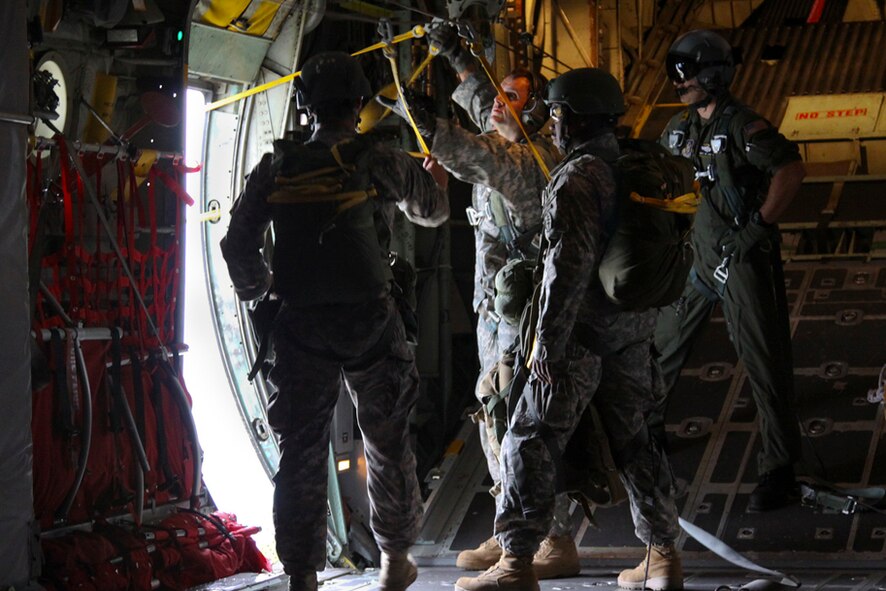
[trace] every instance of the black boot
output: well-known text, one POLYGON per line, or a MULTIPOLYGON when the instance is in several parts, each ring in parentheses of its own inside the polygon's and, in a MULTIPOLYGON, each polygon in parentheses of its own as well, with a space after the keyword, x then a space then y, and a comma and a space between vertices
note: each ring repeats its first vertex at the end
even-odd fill
POLYGON ((749 512, 760 512, 774 510, 791 504, 799 498, 799 489, 792 466, 783 466, 767 472, 760 476, 759 483, 750 496, 748 507, 749 512))

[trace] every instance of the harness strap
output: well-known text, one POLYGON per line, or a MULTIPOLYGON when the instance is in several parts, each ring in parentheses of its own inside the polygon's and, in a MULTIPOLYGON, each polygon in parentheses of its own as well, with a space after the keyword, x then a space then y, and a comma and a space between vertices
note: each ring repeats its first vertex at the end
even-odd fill
POLYGON ((877 506, 886 498, 886 489, 879 487, 870 487, 858 489, 842 489, 828 485, 800 483, 802 504, 810 507, 827 509, 848 515, 868 509, 882 513, 886 512, 877 506))

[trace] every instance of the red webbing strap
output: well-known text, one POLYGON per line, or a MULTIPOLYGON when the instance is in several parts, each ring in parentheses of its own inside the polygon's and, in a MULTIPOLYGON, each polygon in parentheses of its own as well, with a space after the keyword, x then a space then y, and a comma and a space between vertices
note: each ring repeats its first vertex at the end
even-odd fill
MULTIPOLYGON (((110 260, 103 256, 102 245, 104 234, 98 209, 95 213, 95 250, 93 254, 94 268, 94 287, 93 300, 89 308, 91 321, 99 325, 106 326, 110 324, 111 309, 108 295, 109 267, 113 265, 110 260)), ((95 175, 95 193, 99 198, 99 203, 97 207, 102 207, 101 201, 102 193, 102 168, 99 167, 95 175)))
MULTIPOLYGON (((174 338, 174 322, 176 302, 181 278, 180 259, 180 252, 183 232, 182 207, 177 204, 175 208, 175 220, 173 240, 169 248, 164 251, 160 285, 161 291, 167 299, 162 302, 158 300, 157 305, 158 323, 164 342, 172 342, 174 338), (165 323, 168 318, 169 324, 165 323)), ((167 188, 171 190, 185 205, 191 206, 195 203, 182 185, 181 178, 184 174, 199 171, 203 165, 192 167, 177 164, 172 166, 174 177, 155 165, 151 170, 152 179, 159 178, 167 188)))
MULTIPOLYGON (((158 178, 180 199, 188 206, 194 205, 195 201, 187 192, 177 180, 173 178, 167 173, 161 169, 156 164, 152 167, 150 172, 158 178)), ((186 172, 196 172, 200 167, 189 168, 181 165, 175 167, 177 171, 182 170, 186 172)))
MULTIPOLYGON (((160 279, 162 262, 161 258, 163 253, 158 246, 158 240, 156 202, 156 176, 152 167, 148 179, 148 214, 150 225, 150 244, 148 255, 151 261, 150 283, 153 294, 152 302, 148 307, 149 312, 153 312, 155 326, 160 331, 163 325, 162 310, 163 303, 160 287, 160 279)), ((153 343, 157 335, 149 335, 151 343, 156 346, 162 343, 153 343)))
POLYGON ((56 139, 59 150, 59 160, 64 209, 64 230, 65 234, 64 249, 66 264, 63 275, 59 268, 59 284, 63 291, 67 291, 70 301, 70 308, 69 313, 74 320, 80 304, 75 288, 76 276, 78 269, 75 253, 76 244, 74 214, 74 198, 71 188, 75 180, 72 175, 76 178, 76 172, 71 169, 67 144, 62 136, 57 135, 56 139))
POLYGON ((130 285, 129 299, 131 330, 136 338, 141 349, 145 349, 145 338, 147 334, 148 326, 147 321, 139 307, 135 292, 142 294, 146 293, 147 286, 145 266, 146 257, 135 247, 135 236, 139 226, 144 227, 146 223, 146 214, 142 203, 134 164, 130 163, 129 172, 130 223, 129 228, 128 244, 130 256, 130 268, 139 283, 135 285, 130 285))

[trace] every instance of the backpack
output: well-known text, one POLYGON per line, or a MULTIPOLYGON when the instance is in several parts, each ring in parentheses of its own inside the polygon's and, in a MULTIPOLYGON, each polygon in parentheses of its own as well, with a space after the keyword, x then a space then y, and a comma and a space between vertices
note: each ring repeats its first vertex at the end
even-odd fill
POLYGON ((601 260, 598 275, 607 296, 611 301, 625 309, 642 309, 669 305, 682 294, 693 260, 692 251, 688 241, 688 231, 691 226, 691 218, 673 212, 686 210, 673 205, 685 203, 685 195, 694 193, 694 167, 688 159, 673 155, 659 144, 647 140, 629 139, 619 141, 621 154, 613 164, 619 188, 620 211, 616 229, 601 260))

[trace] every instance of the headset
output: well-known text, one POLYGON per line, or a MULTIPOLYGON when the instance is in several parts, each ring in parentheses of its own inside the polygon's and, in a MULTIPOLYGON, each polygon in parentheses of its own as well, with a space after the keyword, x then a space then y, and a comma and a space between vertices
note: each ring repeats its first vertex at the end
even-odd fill
POLYGON ((518 78, 526 78, 529 82, 529 89, 527 99, 523 107, 521 114, 521 121, 530 133, 538 130, 546 123, 549 117, 549 110, 544 103, 543 99, 548 80, 540 74, 527 69, 519 68, 512 71, 508 76, 518 78))

